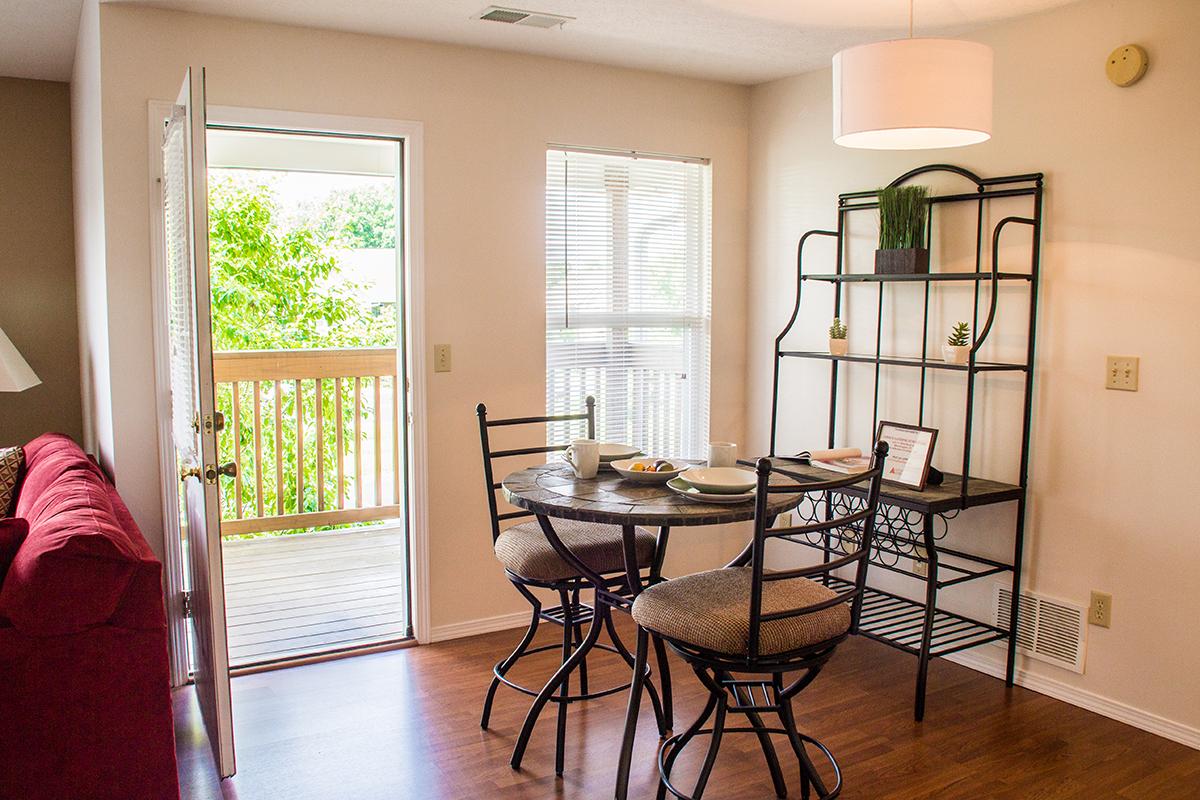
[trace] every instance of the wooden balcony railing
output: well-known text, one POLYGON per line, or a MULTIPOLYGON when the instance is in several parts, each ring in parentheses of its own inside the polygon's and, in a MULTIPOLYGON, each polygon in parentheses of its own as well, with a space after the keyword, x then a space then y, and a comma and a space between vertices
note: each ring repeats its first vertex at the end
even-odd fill
POLYGON ((397 377, 397 351, 393 348, 336 349, 221 352, 213 355, 218 407, 227 421, 219 439, 221 461, 239 465, 235 478, 222 480, 222 536, 331 526, 394 518, 401 516, 401 397, 397 377))

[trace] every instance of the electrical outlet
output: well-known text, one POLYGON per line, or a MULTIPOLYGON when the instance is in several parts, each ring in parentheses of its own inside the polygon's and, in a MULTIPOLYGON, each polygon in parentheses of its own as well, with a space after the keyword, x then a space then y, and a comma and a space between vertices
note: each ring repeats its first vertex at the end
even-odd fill
POLYGON ((927 560, 921 560, 927 558, 927 552, 924 547, 917 545, 913 548, 915 557, 911 560, 912 568, 912 572, 921 577, 927 577, 929 573, 929 565, 927 560))
POLYGON ((1088 614, 1088 624, 1107 628, 1111 627, 1112 601, 1112 594, 1092 590, 1088 614))
POLYGON ((1106 368, 1106 389, 1137 392, 1138 388, 1139 366, 1139 358, 1130 356, 1115 356, 1109 355, 1107 359, 1106 368))
POLYGON ((438 344, 434 346, 434 373, 451 372, 451 346, 448 344, 438 344))

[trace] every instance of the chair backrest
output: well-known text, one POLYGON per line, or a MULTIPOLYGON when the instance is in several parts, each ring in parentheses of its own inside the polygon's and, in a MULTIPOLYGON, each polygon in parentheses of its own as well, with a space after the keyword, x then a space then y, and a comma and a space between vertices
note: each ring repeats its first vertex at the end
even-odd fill
POLYGON ((586 438, 595 438, 595 398, 589 395, 586 399, 586 412, 551 416, 537 416, 488 420, 486 404, 480 402, 476 408, 478 418, 483 459, 484 475, 491 521, 493 544, 501 532, 500 523, 510 519, 533 516, 532 512, 522 511, 499 513, 496 493, 501 487, 494 474, 493 462, 499 459, 548 453, 563 450, 570 445, 570 441, 559 444, 542 445, 498 450, 492 450, 488 432, 491 428, 536 425, 555 422, 574 421, 586 421, 586 438))
POLYGON ((870 470, 830 481, 813 482, 811 478, 774 466, 769 458, 760 458, 757 463, 758 478, 751 564, 752 573, 748 656, 752 662, 759 658, 761 626, 765 622, 808 615, 847 602, 851 604, 851 633, 857 633, 866 579, 869 556, 873 540, 882 476, 889 445, 883 441, 876 443, 870 470), (792 527, 768 528, 772 521, 767 511, 769 494, 801 494, 826 495, 866 481, 867 485, 865 503, 858 511, 834 517, 831 504, 825 520, 792 527), (767 541, 781 537, 820 534, 851 531, 859 535, 837 535, 844 546, 858 542, 855 549, 817 565, 789 570, 767 572, 764 568, 767 541), (850 588, 840 591, 832 598, 805 606, 762 613, 762 600, 764 585, 771 582, 800 578, 819 579, 849 565, 856 567, 855 578, 850 588), (771 483, 771 475, 779 475, 792 480, 771 483))

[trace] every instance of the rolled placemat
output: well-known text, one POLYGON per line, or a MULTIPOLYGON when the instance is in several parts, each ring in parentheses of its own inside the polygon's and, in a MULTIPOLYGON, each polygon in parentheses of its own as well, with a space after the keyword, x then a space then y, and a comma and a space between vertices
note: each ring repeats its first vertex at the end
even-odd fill
POLYGON ((809 460, 817 460, 830 461, 848 458, 856 458, 862 456, 862 451, 858 448, 836 448, 832 449, 812 450, 800 455, 807 455, 809 460))

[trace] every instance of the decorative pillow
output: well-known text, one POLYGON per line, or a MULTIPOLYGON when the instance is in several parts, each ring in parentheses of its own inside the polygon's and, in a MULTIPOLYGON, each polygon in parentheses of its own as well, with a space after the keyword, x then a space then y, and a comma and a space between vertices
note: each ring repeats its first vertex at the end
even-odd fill
POLYGON ((8 517, 12 514, 15 503, 16 491, 25 461, 24 451, 21 446, 0 448, 0 517, 8 517))
POLYGON ((27 536, 29 529, 28 521, 20 517, 0 519, 0 585, 2 585, 5 577, 21 545, 27 536))

